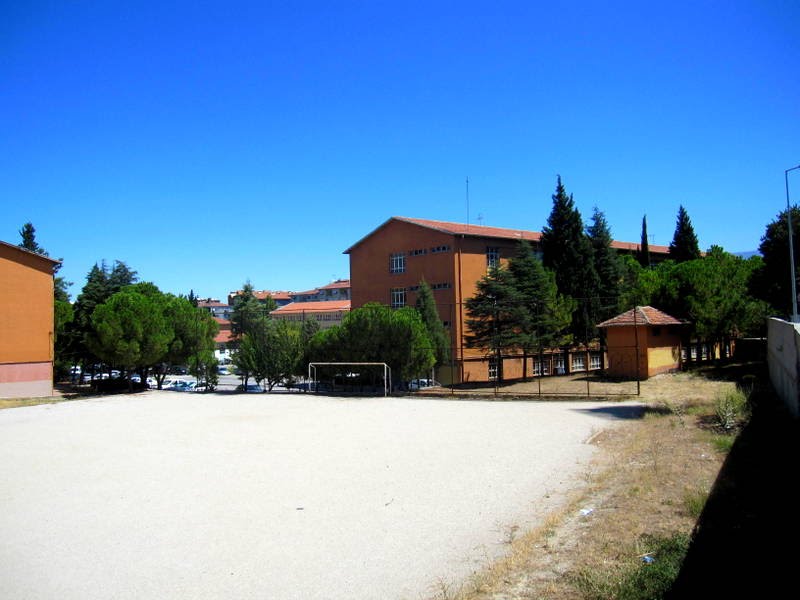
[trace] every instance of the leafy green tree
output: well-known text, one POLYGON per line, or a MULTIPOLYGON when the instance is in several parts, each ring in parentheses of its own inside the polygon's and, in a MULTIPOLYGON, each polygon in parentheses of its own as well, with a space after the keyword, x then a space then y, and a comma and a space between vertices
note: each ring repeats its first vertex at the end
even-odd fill
POLYGON ((427 330, 418 312, 412 306, 395 310, 381 304, 370 303, 353 310, 345 316, 342 325, 320 331, 311 340, 309 354, 312 362, 384 362, 390 366, 394 383, 406 381, 430 371, 436 360, 427 330))
POLYGON ((503 351, 517 350, 526 346, 526 340, 520 335, 527 323, 528 315, 524 305, 524 297, 517 287, 514 275, 507 268, 494 268, 477 283, 475 294, 465 302, 467 314, 466 323, 468 330, 465 341, 468 347, 482 349, 494 357, 497 365, 497 380, 502 383, 504 379, 503 358, 503 351))
POLYGON ((432 343, 434 352, 436 359, 436 366, 441 366, 447 363, 450 359, 450 338, 443 324, 438 312, 432 290, 424 279, 420 283, 417 294, 416 307, 425 326, 432 343))
MULTIPOLYGON (((791 316, 792 308, 791 273, 787 217, 787 211, 785 210, 776 216, 775 220, 768 224, 762 237, 759 250, 764 262, 753 273, 749 287, 752 295, 769 303, 780 315, 791 316)), ((800 208, 794 205, 791 209, 795 270, 795 277, 800 276, 800 208)), ((795 286, 800 290, 800 283, 795 286)))
POLYGON ((273 320, 262 316, 252 323, 248 332, 244 334, 238 351, 234 356, 234 363, 244 372, 252 375, 257 382, 263 382, 267 390, 271 391, 277 383, 289 378, 297 373, 302 355, 302 337, 301 328, 292 323, 282 320, 273 320))
POLYGON ((671 259, 678 263, 700 258, 701 255, 697 237, 694 231, 691 221, 685 208, 681 205, 678 212, 676 227, 672 241, 669 247, 669 255, 671 259))
POLYGON ((578 301, 578 308, 573 315, 571 330, 577 341, 587 342, 594 337, 598 298, 595 291, 599 288, 598 276, 594 268, 591 243, 585 233, 581 215, 575 206, 572 195, 567 195, 559 175, 555 194, 552 196, 553 206, 546 225, 542 230, 541 243, 544 265, 555 273, 558 290, 563 294, 571 297, 578 301))
POLYGON ((131 286, 116 293, 105 302, 97 306, 91 316, 91 329, 85 341, 92 353, 109 365, 122 367, 130 372, 159 362, 167 352, 174 334, 164 313, 161 299, 143 287, 131 286))
POLYGON ((612 247, 612 238, 610 229, 603 213, 595 206, 592 218, 592 223, 587 230, 588 237, 591 245, 594 269, 597 275, 597 296, 598 300, 596 313, 592 316, 595 324, 613 317, 618 313, 620 306, 621 282, 622 276, 620 260, 616 252, 612 247))
POLYGON ((641 242, 639 251, 637 254, 637 258, 640 265, 645 268, 649 268, 651 265, 651 261, 649 249, 649 243, 647 229, 646 215, 644 215, 642 221, 641 242))
POLYGON ((516 255, 509 260, 508 270, 512 277, 511 282, 519 296, 519 300, 522 311, 518 322, 511 327, 511 332, 517 337, 513 345, 523 350, 523 378, 527 380, 527 357, 535 351, 541 352, 545 348, 555 347, 571 342, 571 336, 568 332, 571 323, 572 313, 576 307, 575 301, 559 294, 553 273, 544 267, 540 259, 535 255, 529 242, 521 240, 518 245, 516 255))

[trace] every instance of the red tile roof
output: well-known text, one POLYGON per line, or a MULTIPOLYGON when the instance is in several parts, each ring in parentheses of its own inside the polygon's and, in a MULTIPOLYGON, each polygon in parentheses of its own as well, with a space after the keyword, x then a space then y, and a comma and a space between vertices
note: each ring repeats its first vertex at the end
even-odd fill
POLYGON ((642 306, 625 312, 601 323, 597 325, 598 328, 620 326, 647 325, 667 326, 674 325, 684 325, 683 322, 657 309, 650 306, 642 306))
POLYGON ((312 313, 343 311, 349 311, 351 307, 351 300, 333 300, 329 301, 303 302, 295 302, 288 304, 273 311, 269 314, 276 315, 295 314, 307 312, 312 313))
MULTIPOLYGON (((451 235, 461 235, 475 237, 484 237, 506 239, 524 239, 534 242, 540 242, 542 233, 520 229, 501 228, 449 222, 395 216, 389 219, 374 230, 359 240, 344 252, 346 254, 393 221, 405 222, 434 230, 451 235)), ((612 248, 623 250, 634 251, 639 250, 639 243, 612 241, 612 248)), ((649 245, 649 250, 656 254, 668 254, 668 246, 649 245)))
POLYGON ((341 289, 350 288, 350 279, 340 279, 319 288, 320 290, 329 289, 341 289))

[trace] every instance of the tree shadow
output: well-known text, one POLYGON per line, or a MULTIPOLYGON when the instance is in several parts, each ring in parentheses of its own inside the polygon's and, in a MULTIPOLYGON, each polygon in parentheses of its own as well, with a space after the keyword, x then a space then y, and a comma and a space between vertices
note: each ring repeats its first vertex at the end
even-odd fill
POLYGON ((597 415, 606 418, 618 420, 626 420, 641 419, 648 410, 645 406, 639 405, 609 405, 600 407, 586 408, 577 408, 571 409, 580 412, 597 415))
POLYGON ((755 584, 758 597, 780 597, 779 589, 791 589, 796 586, 798 515, 796 484, 800 454, 800 422, 789 415, 775 393, 763 395, 755 406, 752 418, 737 438, 723 465, 713 486, 706 504, 696 524, 688 553, 678 576, 666 598, 723 597, 739 597, 748 582, 755 584))

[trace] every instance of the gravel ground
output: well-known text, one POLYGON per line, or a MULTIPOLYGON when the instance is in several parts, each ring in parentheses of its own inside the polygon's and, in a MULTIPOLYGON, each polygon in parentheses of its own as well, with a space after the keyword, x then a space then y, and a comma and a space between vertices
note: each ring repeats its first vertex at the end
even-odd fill
POLYGON ((460 581, 487 561, 503 552, 511 527, 530 528, 582 479, 594 449, 585 441, 600 429, 620 423, 637 411, 631 405, 590 402, 490 402, 419 399, 348 399, 293 395, 210 395, 151 392, 139 395, 86 400, 0 411, 0 599, 274 598, 279 599, 417 599, 431 596, 441 586, 460 581))

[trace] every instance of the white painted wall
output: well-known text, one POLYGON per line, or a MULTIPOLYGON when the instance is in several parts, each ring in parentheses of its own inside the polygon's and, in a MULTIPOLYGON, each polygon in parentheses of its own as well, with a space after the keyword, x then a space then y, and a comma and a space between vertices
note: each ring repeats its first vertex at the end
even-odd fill
POLYGON ((797 385, 800 378, 800 324, 794 324, 772 317, 768 322, 768 361, 770 376, 773 386, 794 417, 800 416, 800 390, 797 385))

